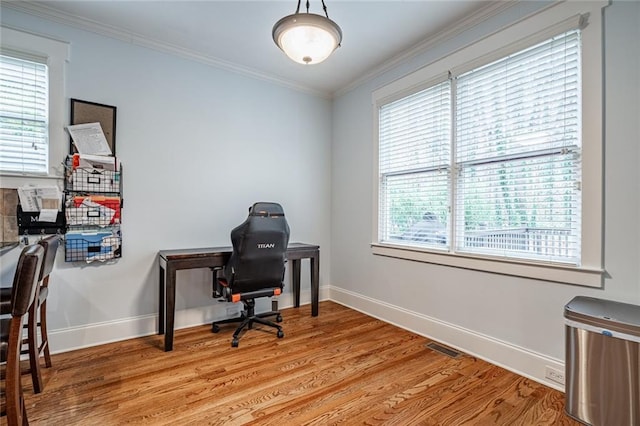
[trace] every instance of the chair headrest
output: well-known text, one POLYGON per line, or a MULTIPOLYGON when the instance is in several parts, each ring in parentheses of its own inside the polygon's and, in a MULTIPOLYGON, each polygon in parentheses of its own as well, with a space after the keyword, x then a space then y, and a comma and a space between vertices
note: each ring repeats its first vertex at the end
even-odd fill
POLYGON ((249 210, 249 216, 274 217, 284 217, 284 211, 281 205, 277 203, 269 202, 255 202, 249 210))

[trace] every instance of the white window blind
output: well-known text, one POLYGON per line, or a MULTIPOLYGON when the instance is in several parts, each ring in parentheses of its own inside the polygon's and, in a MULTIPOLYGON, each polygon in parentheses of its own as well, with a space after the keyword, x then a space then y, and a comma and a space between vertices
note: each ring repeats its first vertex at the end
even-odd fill
POLYGON ((580 30, 572 30, 486 65, 475 68, 418 92, 380 106, 378 119, 379 173, 378 241, 476 255, 580 265, 581 247, 581 83, 580 30))
POLYGON ((451 84, 449 80, 381 107, 379 113, 379 170, 380 174, 379 237, 381 241, 391 241, 444 248, 448 247, 449 199, 451 167, 451 84))
POLYGON ((48 79, 47 64, 2 53, 0 57, 0 171, 9 173, 30 174, 46 174, 48 170, 48 79))
POLYGON ((560 35, 535 46, 459 76, 456 83, 456 155, 457 177, 456 196, 456 250, 500 256, 579 264, 581 236, 581 164, 580 33, 576 30, 560 35))

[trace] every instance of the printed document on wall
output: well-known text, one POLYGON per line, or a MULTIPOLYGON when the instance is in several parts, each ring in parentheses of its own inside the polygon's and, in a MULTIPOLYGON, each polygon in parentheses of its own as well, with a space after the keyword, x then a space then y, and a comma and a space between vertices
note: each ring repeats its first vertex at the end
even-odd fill
POLYGON ((78 151, 81 154, 111 156, 112 153, 100 124, 97 122, 95 123, 91 123, 72 125, 66 126, 78 151))

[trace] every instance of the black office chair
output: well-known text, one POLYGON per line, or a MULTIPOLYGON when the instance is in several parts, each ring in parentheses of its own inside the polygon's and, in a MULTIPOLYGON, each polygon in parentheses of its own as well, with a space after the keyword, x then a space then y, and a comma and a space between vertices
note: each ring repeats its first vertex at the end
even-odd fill
POLYGON ((285 269, 286 255, 290 231, 281 206, 276 203, 258 202, 249 209, 249 214, 246 221, 231 231, 233 250, 230 258, 225 266, 214 271, 214 285, 213 296, 231 302, 243 302, 244 308, 240 317, 218 321, 212 323, 212 332, 217 333, 220 329, 219 325, 240 322, 232 338, 232 347, 238 347, 240 333, 246 328, 251 329, 254 323, 276 328, 278 338, 284 337, 282 327, 264 318, 275 316, 277 322, 282 322, 282 317, 277 308, 277 301, 272 301, 272 311, 255 314, 255 299, 263 297, 272 297, 280 294, 284 286, 283 282, 285 269))

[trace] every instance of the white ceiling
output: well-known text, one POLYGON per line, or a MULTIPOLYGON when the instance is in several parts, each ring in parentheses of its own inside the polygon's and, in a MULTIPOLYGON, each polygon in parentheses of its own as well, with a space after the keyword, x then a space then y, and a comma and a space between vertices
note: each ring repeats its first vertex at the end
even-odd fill
MULTIPOLYGON (((497 3, 482 0, 400 1, 365 1, 325 0, 330 18, 341 26, 343 33, 343 45, 323 63, 315 65, 301 65, 289 60, 275 45, 271 36, 273 24, 282 17, 294 12, 297 4, 295 0, 267 1, 191 1, 185 0, 163 1, 104 1, 54 1, 4 2, 12 7, 58 21, 114 36, 254 75, 313 92, 330 95, 356 82, 404 52, 440 35, 458 22, 489 9, 497 3)), ((310 0, 310 13, 322 14, 321 0, 310 0)))

